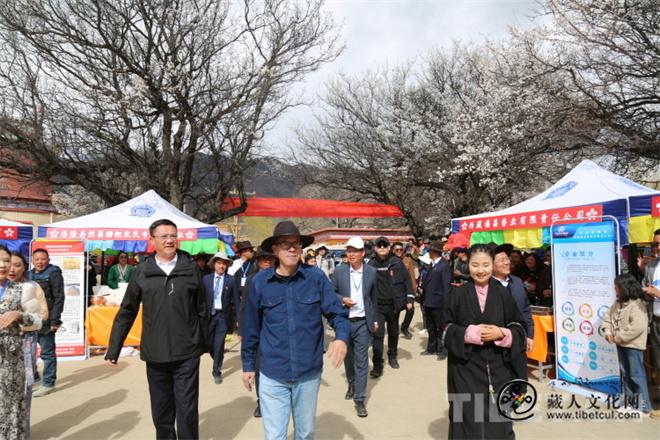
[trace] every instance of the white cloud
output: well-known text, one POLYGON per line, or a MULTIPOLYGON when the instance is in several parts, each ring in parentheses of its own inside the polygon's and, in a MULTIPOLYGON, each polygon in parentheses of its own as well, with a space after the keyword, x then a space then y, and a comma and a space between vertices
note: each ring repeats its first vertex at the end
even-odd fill
MULTIPOLYGON (((431 50, 448 48, 456 41, 480 43, 486 40, 499 40, 507 37, 508 26, 525 27, 531 26, 533 13, 539 4, 534 0, 337 0, 328 0, 326 7, 337 23, 342 25, 341 36, 347 48, 337 60, 311 75, 292 92, 296 94, 304 93, 306 100, 313 100, 324 91, 324 82, 341 72, 356 75, 388 66, 394 66, 419 57, 431 50)), ((291 110, 283 116, 266 136, 266 141, 273 152, 282 151, 294 137, 293 128, 313 122, 312 113, 314 109, 306 106, 291 110)))

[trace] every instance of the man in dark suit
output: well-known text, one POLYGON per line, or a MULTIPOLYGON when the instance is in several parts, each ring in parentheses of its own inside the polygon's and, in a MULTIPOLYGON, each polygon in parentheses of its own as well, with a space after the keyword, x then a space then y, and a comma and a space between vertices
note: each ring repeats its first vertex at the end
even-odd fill
POLYGON ((363 240, 359 237, 354 237, 348 240, 346 252, 349 264, 337 266, 331 279, 337 292, 343 307, 349 309, 349 319, 351 327, 347 354, 344 362, 347 380, 349 385, 345 398, 354 400, 358 417, 368 417, 365 404, 368 370, 368 351, 370 343, 370 333, 377 331, 378 327, 375 316, 373 302, 373 290, 377 272, 374 268, 363 263, 365 253, 363 240))
POLYGON ((447 352, 442 341, 441 318, 443 303, 449 291, 452 278, 452 274, 448 264, 442 257, 442 253, 443 243, 438 240, 431 243, 428 249, 431 260, 431 267, 426 273, 422 281, 422 303, 427 319, 428 341, 426 350, 421 353, 423 355, 437 355, 438 360, 444 360, 447 356, 447 352))
MULTIPOLYGON (((518 308, 525 320, 526 342, 527 351, 533 350, 533 345, 534 327, 528 295, 523 282, 521 278, 511 274, 511 266, 510 257, 513 247, 511 244, 504 244, 495 248, 494 253, 494 259, 492 276, 512 294, 518 308)), ((513 368, 516 372, 518 378, 527 378, 527 362, 526 353, 522 352, 517 358, 511 360, 513 368)))
POLYGON ((214 273, 203 276, 203 283, 206 293, 210 311, 209 334, 209 341, 210 353, 213 359, 212 373, 216 384, 222 384, 221 368, 223 363, 225 340, 227 334, 233 331, 238 313, 239 299, 238 290, 234 278, 226 273, 231 261, 224 252, 217 252, 208 262, 214 273))

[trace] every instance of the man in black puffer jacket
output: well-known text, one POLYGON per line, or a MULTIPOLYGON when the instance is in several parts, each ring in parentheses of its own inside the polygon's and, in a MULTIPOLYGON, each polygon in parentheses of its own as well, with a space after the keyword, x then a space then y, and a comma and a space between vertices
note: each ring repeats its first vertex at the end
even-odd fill
POLYGON ((129 283, 119 311, 115 317, 107 353, 105 358, 108 363, 116 366, 120 351, 142 303, 143 307, 143 325, 140 350, 141 358, 146 362, 152 413, 157 438, 198 438, 198 415, 199 369, 200 356, 207 351, 209 313, 200 270, 190 255, 177 249, 177 227, 171 220, 162 219, 155 222, 149 227, 150 237, 155 253, 137 267, 129 283), (175 418, 177 427, 175 432, 175 418))
POLYGON ((373 379, 382 376, 384 361, 383 355, 385 326, 387 326, 388 342, 388 348, 387 352, 389 365, 395 369, 399 368, 397 357, 398 351, 399 323, 398 325, 399 312, 413 306, 414 298, 410 276, 401 259, 390 253, 390 241, 385 237, 378 237, 375 242, 375 257, 367 263, 377 269, 377 273, 374 292, 375 316, 378 323, 378 329, 373 337, 373 353, 372 357, 373 369, 370 374, 373 379))

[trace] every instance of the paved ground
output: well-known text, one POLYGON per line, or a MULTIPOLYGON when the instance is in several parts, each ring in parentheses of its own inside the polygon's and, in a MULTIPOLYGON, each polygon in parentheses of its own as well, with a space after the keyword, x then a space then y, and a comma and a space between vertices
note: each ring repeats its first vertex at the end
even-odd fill
MULTIPOLYGON (((383 378, 369 381, 368 418, 362 419, 356 417, 352 402, 343 400, 346 389, 343 369, 336 370, 326 364, 319 399, 317 417, 317 439, 412 439, 447 438, 446 362, 419 355, 427 339, 416 334, 412 340, 402 339, 400 343, 400 369, 395 371, 387 366, 383 378)), ((118 368, 106 367, 100 355, 83 362, 61 362, 59 366, 57 392, 33 401, 32 418, 32 438, 91 439, 154 439, 144 364, 137 358, 122 358, 118 368)), ((263 439, 261 420, 252 417, 256 398, 242 387, 239 346, 232 343, 225 359, 224 384, 214 385, 211 375, 211 359, 206 355, 202 360, 200 386, 200 434, 202 439, 263 439)), ((640 421, 562 421, 550 421, 540 411, 532 421, 515 424, 518 439, 542 438, 547 439, 660 439, 660 420, 646 418, 640 421)), ((541 395, 554 392, 532 380, 541 395)), ((541 411, 547 406, 543 397, 538 407, 541 411)), ((570 399, 564 396, 564 407, 570 399)))

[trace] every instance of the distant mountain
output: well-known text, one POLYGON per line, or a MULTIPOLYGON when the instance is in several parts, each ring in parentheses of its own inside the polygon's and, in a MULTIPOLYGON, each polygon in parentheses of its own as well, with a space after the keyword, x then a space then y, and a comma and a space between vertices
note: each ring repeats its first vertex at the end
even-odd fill
POLYGON ((258 197, 296 197, 303 185, 298 180, 295 167, 287 164, 274 157, 264 157, 257 160, 255 166, 248 170, 245 176, 245 189, 248 194, 253 194, 258 197))

